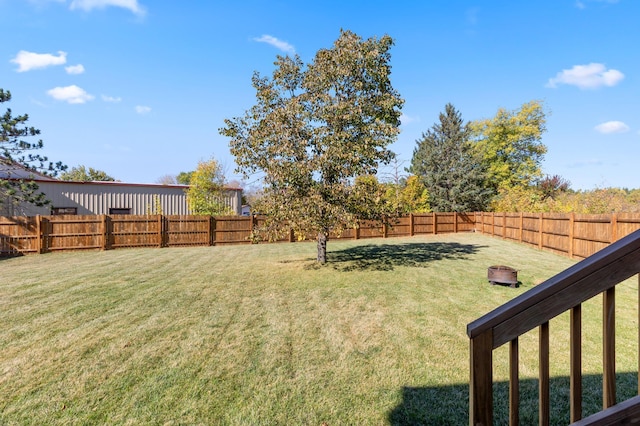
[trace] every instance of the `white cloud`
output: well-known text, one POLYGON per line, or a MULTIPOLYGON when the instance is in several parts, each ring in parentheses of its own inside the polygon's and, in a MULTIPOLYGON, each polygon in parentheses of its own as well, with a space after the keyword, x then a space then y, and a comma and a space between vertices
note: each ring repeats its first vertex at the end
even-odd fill
POLYGON ((575 6, 579 9, 584 10, 587 6, 586 2, 595 3, 602 3, 615 4, 619 2, 619 0, 576 0, 575 6))
POLYGON ((619 121, 607 121, 609 122, 602 123, 596 126, 595 125, 595 130, 603 134, 622 133, 628 132, 631 128, 623 122, 619 121))
POLYGON ((151 107, 139 105, 135 107, 135 110, 137 113, 142 115, 147 114, 151 112, 151 107))
POLYGON ((604 161, 597 159, 588 159, 586 160, 582 160, 567 164, 567 167, 572 168, 580 168, 589 167, 600 166, 604 165, 604 161))
POLYGON ((291 53, 291 54, 295 53, 295 48, 290 44, 284 41, 278 39, 270 35, 265 35, 253 39, 254 41, 266 43, 273 46, 286 53, 291 53))
POLYGON ((66 58, 67 52, 59 51, 57 56, 48 53, 42 54, 21 50, 10 62, 18 64, 17 72, 23 72, 35 69, 45 68, 51 66, 66 64, 66 58))
POLYGON ((47 94, 57 100, 67 102, 71 104, 83 104, 90 100, 94 99, 94 96, 89 94, 83 89, 75 85, 63 87, 56 87, 47 91, 47 94))
POLYGON ((415 117, 407 115, 403 113, 402 113, 400 117, 401 124, 404 125, 409 124, 414 122, 418 122, 420 121, 419 117, 415 117))
POLYGON ((121 102, 122 99, 119 97, 114 97, 106 95, 101 95, 101 97, 104 102, 117 103, 121 102))
POLYGON ((81 64, 77 64, 79 65, 74 65, 65 67, 67 74, 74 74, 72 75, 83 74, 85 71, 85 67, 81 64))
POLYGON ((604 86, 614 86, 624 79, 624 74, 618 70, 612 69, 607 69, 604 64, 596 63, 591 63, 586 65, 576 65, 570 69, 566 69, 556 75, 556 77, 550 79, 545 87, 556 88, 558 84, 564 84, 577 86, 581 89, 592 89, 604 86))
POLYGON ((72 0, 70 6, 70 10, 80 9, 88 12, 94 9, 103 9, 110 6, 123 8, 129 10, 135 14, 143 17, 146 13, 146 9, 139 4, 137 0, 72 0))

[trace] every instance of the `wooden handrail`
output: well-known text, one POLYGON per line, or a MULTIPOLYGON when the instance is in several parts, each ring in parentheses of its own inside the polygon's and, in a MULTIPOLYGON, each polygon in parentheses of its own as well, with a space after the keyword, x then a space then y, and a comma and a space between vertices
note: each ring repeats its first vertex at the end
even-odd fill
MULTIPOLYGON (((571 375, 570 416, 572 423, 581 419, 581 412, 581 304, 599 294, 603 293, 603 407, 606 411, 616 404, 615 383, 615 286, 640 272, 640 229, 614 243, 467 325, 467 333, 470 339, 470 426, 493 425, 493 379, 492 375, 493 361, 493 350, 511 341, 510 360, 510 424, 518 425, 518 367, 518 337, 536 327, 540 327, 540 343, 539 420, 541 425, 549 423, 549 372, 548 368, 549 340, 549 320, 567 311, 571 312, 571 338, 570 349, 571 375)), ((640 412, 640 408, 629 408, 624 412, 633 413, 640 412)), ((598 422, 585 424, 611 424, 598 422)))
POLYGON ((592 415, 586 418, 573 423, 572 426, 610 426, 636 424, 640 424, 640 396, 636 396, 607 409, 592 415))

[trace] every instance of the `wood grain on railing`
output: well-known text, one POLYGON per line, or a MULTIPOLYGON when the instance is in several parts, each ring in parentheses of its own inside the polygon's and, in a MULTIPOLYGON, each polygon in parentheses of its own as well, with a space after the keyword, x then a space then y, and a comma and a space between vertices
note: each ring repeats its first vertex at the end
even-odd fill
MULTIPOLYGON (((470 410, 470 425, 491 425, 493 421, 492 367, 493 363, 493 350, 511 341, 510 362, 517 362, 517 337, 539 326, 539 421, 542 426, 548 424, 550 410, 549 387, 549 321, 564 312, 570 311, 571 330, 570 339, 570 351, 571 421, 580 420, 582 407, 581 358, 581 303, 603 292, 603 409, 616 405, 615 382, 615 285, 640 272, 640 229, 535 287, 468 325, 467 330, 471 345, 470 410)), ((517 368, 510 366, 510 385, 517 389, 517 368)), ((518 424, 517 416, 512 411, 517 409, 512 405, 510 409, 510 425, 518 424)), ((510 401, 517 401, 517 397, 510 394, 510 401)))
POLYGON ((582 306, 579 304, 571 309, 570 314, 570 421, 574 422, 582 418, 582 306))

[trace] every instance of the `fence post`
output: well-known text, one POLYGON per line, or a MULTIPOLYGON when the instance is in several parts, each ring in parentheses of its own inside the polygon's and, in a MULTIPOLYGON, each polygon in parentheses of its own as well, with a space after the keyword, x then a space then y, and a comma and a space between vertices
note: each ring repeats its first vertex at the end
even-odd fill
POLYGON ((158 214, 156 218, 158 230, 158 247, 161 248, 163 247, 163 241, 164 237, 163 232, 163 224, 162 215, 158 214))
POLYGON ((436 212, 433 212, 432 217, 433 215, 433 221, 432 219, 433 225, 433 233, 434 235, 437 234, 437 216, 436 212))
POLYGON ((506 239, 506 212, 502 212, 502 239, 506 239))
POLYGON ((491 217, 492 221, 491 226, 491 235, 494 236, 495 236, 495 212, 491 212, 491 217))
POLYGON ((458 231, 458 213, 456 212, 454 212, 454 233, 457 233, 458 231))
POLYGON ((570 258, 573 258, 574 236, 575 213, 571 211, 569 218, 569 248, 568 253, 570 258))
POLYGON ((210 246, 214 246, 215 244, 215 239, 216 241, 215 235, 216 221, 214 216, 209 216, 209 238, 210 246))
POLYGON ((291 243, 295 242, 295 238, 294 229, 292 228, 290 228, 289 235, 289 242, 291 243))
POLYGON ((388 234, 388 225, 385 221, 382 225, 383 238, 387 238, 388 234))
POLYGON ((43 243, 42 224, 42 219, 40 215, 36 215, 36 252, 39 254, 43 253, 42 252, 43 243))
POLYGON ((414 236, 414 217, 413 213, 410 213, 409 218, 410 236, 414 236))
POLYGON ((543 213, 539 213, 539 237, 538 248, 541 250, 543 247, 543 213))
POLYGON ((360 237, 360 225, 358 222, 355 227, 355 233, 354 231, 355 237, 355 238, 357 241, 360 237))
POLYGON ((617 241, 618 228, 617 223, 617 213, 612 213, 610 221, 611 223, 611 243, 617 241))
POLYGON ((519 242, 522 242, 523 240, 523 212, 520 212, 519 216, 519 242))
POLYGON ((107 232, 107 216, 104 214, 102 214, 101 217, 102 245, 101 250, 107 250, 107 237, 108 239, 107 232))

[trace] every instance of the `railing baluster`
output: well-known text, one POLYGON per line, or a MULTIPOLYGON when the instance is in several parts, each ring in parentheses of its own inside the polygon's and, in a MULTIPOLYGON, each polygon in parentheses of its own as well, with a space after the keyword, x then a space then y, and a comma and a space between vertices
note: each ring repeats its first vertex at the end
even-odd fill
POLYGON ((549 322, 545 322, 539 326, 539 426, 548 426, 550 421, 550 402, 549 379, 549 322))
POLYGON ((517 337, 510 342, 510 365, 509 388, 509 422, 510 426, 518 426, 519 422, 519 343, 517 337))
POLYGON ((615 287, 611 287, 603 293, 603 410, 616 404, 615 361, 615 287))
POLYGON ((576 422, 582 418, 582 359, 581 342, 582 338, 581 323, 581 305, 578 305, 570 310, 570 422, 576 422))

